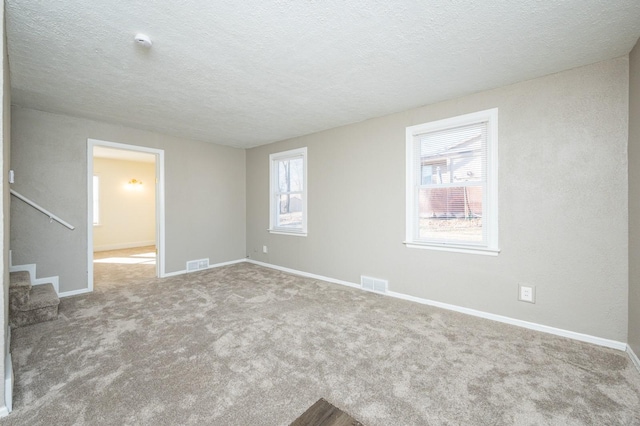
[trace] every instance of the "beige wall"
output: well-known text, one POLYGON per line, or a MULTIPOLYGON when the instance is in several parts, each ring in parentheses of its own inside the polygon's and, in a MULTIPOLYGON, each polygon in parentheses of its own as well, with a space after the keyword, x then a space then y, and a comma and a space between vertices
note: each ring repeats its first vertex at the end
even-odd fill
POLYGON ((59 275, 61 292, 87 288, 87 222, 87 138, 161 149, 165 152, 166 273, 185 270, 185 261, 209 257, 211 264, 244 258, 245 254, 245 154, 244 150, 195 141, 79 118, 14 107, 12 111, 12 165, 16 173, 15 189, 77 227, 75 231, 70 231, 47 218, 21 202, 12 202, 11 243, 15 264, 36 263, 39 277, 59 275))
POLYGON ((6 346, 8 334, 8 298, 9 276, 9 235, 10 219, 9 214, 10 198, 8 179, 8 171, 10 167, 11 125, 11 108, 9 64, 7 54, 4 15, 4 1, 0 7, 0 34, 2 34, 2 113, 2 117, 0 134, 2 138, 1 146, 0 177, 0 213, 2 217, 2 222, 0 242, 3 246, 0 250, 0 274, 3 284, 3 289, 0 302, 3 310, 1 317, 3 322, 0 328, 0 376, 2 380, 0 384, 0 409, 4 409, 5 403, 4 381, 5 377, 5 351, 10 350, 6 346))
POLYGON ((629 316, 628 343, 636 355, 640 357, 640 41, 630 54, 630 85, 629 108, 629 218, 629 265, 630 269, 629 280, 629 316))
POLYGON ((99 192, 100 212, 100 224, 94 227, 94 251, 109 250, 120 248, 135 247, 155 244, 155 163, 149 163, 101 158, 94 158, 94 175, 99 176, 100 186, 99 192), (128 183, 133 178, 144 183, 131 188, 128 183))
POLYGON ((628 284, 626 151, 628 135, 628 57, 624 57, 457 99, 248 150, 247 155, 247 251, 252 259, 359 284, 361 274, 389 280, 391 291, 619 341, 627 341, 628 284), (402 242, 405 234, 405 127, 495 107, 499 107, 499 243, 502 252, 496 257, 405 248, 402 242), (308 146, 308 238, 268 234, 268 154, 304 146, 308 146), (516 301, 518 282, 536 286, 536 305, 516 301), (263 245, 268 245, 268 255, 261 252, 263 245))

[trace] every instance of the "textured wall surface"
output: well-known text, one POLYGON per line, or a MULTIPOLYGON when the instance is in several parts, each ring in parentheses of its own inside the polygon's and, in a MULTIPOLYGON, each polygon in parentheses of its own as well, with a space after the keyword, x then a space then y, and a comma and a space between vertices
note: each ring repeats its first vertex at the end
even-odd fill
POLYGON ((629 261, 630 272, 629 277, 629 319, 628 342, 636 355, 640 356, 640 41, 630 54, 629 127, 629 261))
POLYGON ((253 259, 356 283, 365 275, 387 279, 392 291, 610 339, 627 341, 628 284, 627 213, 628 57, 620 58, 429 106, 247 150, 247 252, 253 259), (495 107, 499 107, 499 245, 502 252, 496 257, 405 248, 402 242, 405 234, 405 127, 495 107), (308 149, 308 238, 268 234, 268 154, 307 145, 308 149), (536 285, 536 304, 517 302, 517 283, 536 285), (262 254, 262 245, 268 245, 268 254, 262 254))
POLYGON ((152 245, 156 238, 155 203, 155 163, 129 161, 101 158, 94 158, 94 175, 99 176, 100 186, 99 192, 100 210, 100 225, 94 227, 94 237, 93 246, 94 250, 108 250, 118 248, 152 245), (143 181, 142 185, 132 187, 126 184, 132 179, 143 181))
POLYGON ((61 292, 87 288, 87 138, 161 149, 165 150, 166 273, 184 270, 186 260, 209 258, 212 264, 245 257, 245 154, 244 150, 187 140, 99 122, 14 107, 12 111, 12 165, 16 173, 15 189, 77 227, 74 231, 69 231, 21 202, 12 202, 11 245, 14 256, 14 264, 37 263, 39 276, 59 275, 61 292))

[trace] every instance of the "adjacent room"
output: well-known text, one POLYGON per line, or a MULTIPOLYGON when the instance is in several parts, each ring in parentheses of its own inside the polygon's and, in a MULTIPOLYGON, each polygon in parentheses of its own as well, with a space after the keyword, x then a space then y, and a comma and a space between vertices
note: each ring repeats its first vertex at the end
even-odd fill
POLYGON ((93 156, 92 169, 89 174, 92 179, 91 209, 93 237, 92 249, 93 257, 93 288, 110 284, 125 285, 132 282, 134 278, 149 278, 157 276, 156 259, 156 220, 157 210, 155 185, 156 177, 156 156, 145 152, 116 149, 98 145, 93 147, 93 156))
POLYGON ((2 3, 2 126, 1 175, 3 310, 0 343, 0 425, 101 424, 326 425, 640 425, 640 3, 635 0, 510 2, 477 1, 225 2, 60 1, 7 0, 2 3))

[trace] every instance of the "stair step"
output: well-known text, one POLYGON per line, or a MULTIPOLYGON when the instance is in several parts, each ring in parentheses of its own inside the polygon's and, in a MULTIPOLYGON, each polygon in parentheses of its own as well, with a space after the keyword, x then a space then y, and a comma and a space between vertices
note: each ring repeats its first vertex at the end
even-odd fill
POLYGON ((52 284, 48 283, 48 284, 37 285, 32 287, 29 296, 28 302, 21 306, 17 307, 17 310, 26 311, 57 305, 59 304, 59 299, 52 284))
POLYGON ((31 279, 29 271, 17 271, 15 272, 10 272, 10 288, 14 288, 31 287, 31 279))
POLYGON ((30 289, 28 301, 22 305, 14 306, 10 306, 10 323, 12 327, 19 327, 56 319, 58 314, 59 299, 52 284, 44 284, 35 286, 30 289))
POLYGON ((10 284, 9 288, 10 304, 17 306, 21 305, 27 302, 29 297, 29 293, 32 287, 30 273, 27 271, 10 272, 10 284))

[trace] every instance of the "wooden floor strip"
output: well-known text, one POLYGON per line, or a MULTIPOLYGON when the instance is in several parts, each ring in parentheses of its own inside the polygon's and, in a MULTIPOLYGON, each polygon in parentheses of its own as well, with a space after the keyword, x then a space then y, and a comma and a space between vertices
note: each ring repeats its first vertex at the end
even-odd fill
POLYGON ((334 406, 323 398, 321 398, 308 409, 289 426, 364 426, 363 424, 356 420, 346 413, 334 406))

